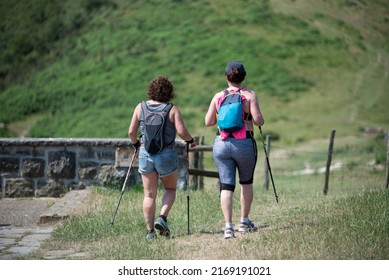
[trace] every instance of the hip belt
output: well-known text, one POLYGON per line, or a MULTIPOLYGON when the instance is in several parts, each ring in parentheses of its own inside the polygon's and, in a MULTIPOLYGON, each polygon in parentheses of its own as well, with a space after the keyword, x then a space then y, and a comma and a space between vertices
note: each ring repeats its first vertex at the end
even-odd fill
MULTIPOLYGON (((246 131, 246 139, 249 138, 253 138, 254 134, 254 132, 252 131, 246 131)), ((231 132, 228 136, 228 138, 235 138, 231 132)), ((220 135, 220 131, 218 129, 216 132, 216 135, 220 135)))

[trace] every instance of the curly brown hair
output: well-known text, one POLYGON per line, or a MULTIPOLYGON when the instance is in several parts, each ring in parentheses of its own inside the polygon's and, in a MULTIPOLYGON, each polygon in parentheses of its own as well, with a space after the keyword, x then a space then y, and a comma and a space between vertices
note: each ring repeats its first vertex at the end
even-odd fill
POLYGON ((229 72, 225 73, 227 80, 234 83, 240 83, 244 81, 246 74, 245 72, 242 73, 237 70, 239 69, 234 68, 229 72))
POLYGON ((174 87, 172 83, 168 78, 161 76, 157 76, 149 83, 148 88, 148 97, 149 99, 161 102, 168 102, 174 98, 174 87))

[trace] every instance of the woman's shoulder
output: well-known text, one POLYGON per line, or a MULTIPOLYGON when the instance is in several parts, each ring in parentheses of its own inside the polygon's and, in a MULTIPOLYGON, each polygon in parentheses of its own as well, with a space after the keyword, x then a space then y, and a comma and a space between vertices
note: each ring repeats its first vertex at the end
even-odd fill
POLYGON ((256 95, 256 93, 252 90, 247 89, 247 90, 242 91, 242 93, 246 98, 247 99, 251 99, 255 97, 256 95))
POLYGON ((241 92, 245 94, 255 94, 255 91, 248 88, 244 88, 241 92))
POLYGON ((216 99, 217 99, 225 95, 225 90, 223 90, 218 92, 216 93, 215 93, 213 98, 216 99))
POLYGON ((169 113, 172 114, 174 114, 179 113, 180 115, 180 111, 179 107, 178 107, 172 103, 171 104, 172 106, 169 113))
POLYGON ((135 111, 139 111, 141 109, 142 103, 143 102, 141 102, 137 104, 135 108, 135 111))

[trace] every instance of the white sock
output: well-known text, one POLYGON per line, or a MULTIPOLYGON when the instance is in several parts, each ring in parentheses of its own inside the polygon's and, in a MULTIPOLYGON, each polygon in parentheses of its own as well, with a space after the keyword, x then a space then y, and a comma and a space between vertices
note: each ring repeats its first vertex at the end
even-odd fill
POLYGON ((232 223, 227 223, 225 224, 226 228, 232 228, 233 230, 234 226, 232 223))
POLYGON ((242 217, 241 220, 241 222, 249 224, 248 223, 250 222, 249 218, 246 218, 242 217))

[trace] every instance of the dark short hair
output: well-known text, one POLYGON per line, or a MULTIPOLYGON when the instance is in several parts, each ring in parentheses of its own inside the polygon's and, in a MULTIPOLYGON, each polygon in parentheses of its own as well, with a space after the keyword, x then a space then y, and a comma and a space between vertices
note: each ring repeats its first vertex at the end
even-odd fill
POLYGON ((236 83, 240 83, 245 79, 246 73, 244 66, 240 61, 236 61, 236 60, 228 63, 225 74, 227 78, 228 81, 236 83))
POLYGON ((167 78, 163 76, 157 76, 149 83, 148 88, 148 97, 149 99, 161 102, 168 102, 174 98, 174 87, 171 81, 167 78))

